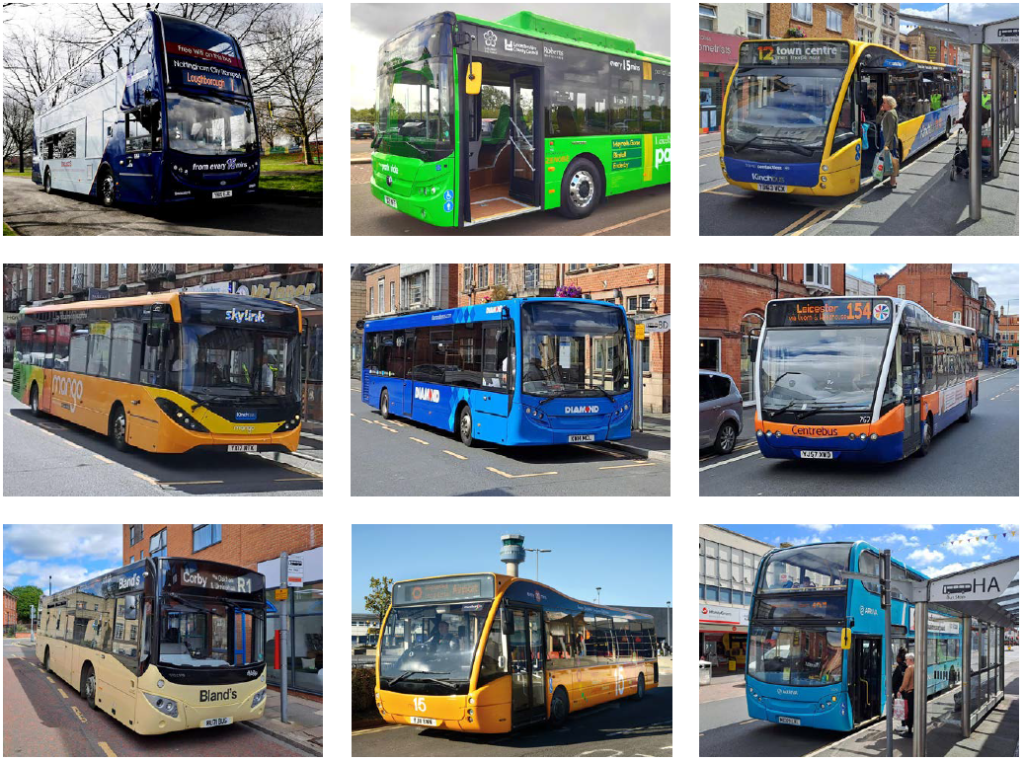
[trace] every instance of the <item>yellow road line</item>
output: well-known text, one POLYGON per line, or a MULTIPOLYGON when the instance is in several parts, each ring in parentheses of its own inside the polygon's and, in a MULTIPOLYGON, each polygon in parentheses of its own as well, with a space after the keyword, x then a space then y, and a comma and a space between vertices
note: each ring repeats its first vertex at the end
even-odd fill
POLYGON ((576 444, 575 446, 605 454, 617 458, 622 458, 627 456, 622 453, 605 450, 595 446, 584 444, 576 444))
POLYGON ((94 458, 95 458, 107 464, 115 464, 113 461, 101 455, 97 454, 93 454, 94 458))
POLYGON ((65 693, 63 689, 59 687, 57 689, 62 698, 67 699, 68 697, 67 693, 65 693))
POLYGON ((72 448, 82 450, 85 448, 72 442, 66 440, 62 440, 62 443, 72 448))
MULTIPOLYGON (((807 226, 813 225, 830 212, 832 210, 827 209, 823 210, 813 210, 804 215, 783 229, 773 234, 776 236, 784 236, 788 234, 793 230, 799 227, 809 220, 813 220, 807 226)), ((801 230, 793 234, 800 234, 801 230)))
POLYGON ((105 754, 109 757, 116 757, 117 754, 113 752, 108 743, 104 742, 98 742, 98 745, 104 750, 105 754))
POLYGON ((164 482, 162 481, 156 483, 162 486, 195 485, 223 484, 224 480, 199 480, 195 481, 164 482))
POLYGON ((76 706, 71 706, 71 709, 79 719, 82 724, 87 723, 87 719, 76 706))
POLYGON ((557 475, 557 472, 550 472, 514 475, 509 474, 492 467, 487 467, 488 470, 507 478, 520 478, 542 476, 557 475))
POLYGON ((305 471, 296 467, 281 463, 274 463, 281 468, 305 476, 316 478, 322 480, 323 476, 310 471, 305 471))
POLYGON ((457 454, 448 450, 442 450, 443 452, 461 460, 467 460, 468 458, 462 455, 457 454))
POLYGON ((636 467, 652 466, 656 464, 655 462, 634 462, 634 463, 622 465, 610 466, 603 466, 597 469, 616 469, 636 467))
POLYGON ((274 479, 275 482, 300 481, 311 480, 322 480, 322 477, 310 476, 306 476, 308 477, 288 478, 274 479))
POLYGON ((387 426, 382 425, 383 430, 385 430, 393 433, 397 433, 399 432, 395 429, 391 428, 387 426))
POLYGON ((624 227, 634 223, 642 221, 670 212, 670 209, 664 209, 659 211, 613 225, 602 229, 583 234, 583 237, 594 236, 624 227))
POLYGON ((383 727, 351 731, 352 736, 375 733, 388 730, 399 729, 404 725, 388 725, 383 727))
POLYGON ((409 438, 414 441, 423 445, 428 446, 429 446, 429 443, 420 439, 410 436, 409 438))
POLYGON ((159 486, 159 482, 155 479, 151 477, 147 476, 135 471, 132 471, 133 474, 143 480, 155 485, 159 486))
POLYGON ((362 421, 369 424, 374 424, 374 421, 369 420, 364 418, 361 418, 362 421))

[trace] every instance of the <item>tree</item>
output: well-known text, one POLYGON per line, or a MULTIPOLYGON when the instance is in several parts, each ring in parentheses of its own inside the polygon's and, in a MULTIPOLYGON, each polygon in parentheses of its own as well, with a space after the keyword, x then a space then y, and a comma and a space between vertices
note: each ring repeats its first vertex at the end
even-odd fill
POLYGON ((35 98, 59 77, 82 61, 90 49, 80 31, 71 27, 57 28, 45 34, 27 33, 13 26, 10 31, 5 33, 3 51, 4 94, 14 98, 24 106, 34 110, 35 98))
POLYGON ((370 582, 371 593, 364 598, 366 610, 377 615, 378 619, 378 629, 383 626, 384 618, 391 603, 391 589, 394 582, 393 578, 383 577, 379 579, 375 577, 371 577, 370 582))
POLYGON ((257 31, 277 10, 279 3, 74 3, 64 6, 69 14, 79 21, 84 31, 91 35, 97 46, 142 14, 147 8, 193 20, 233 34, 244 47, 257 31))
POLYGON ((30 606, 35 605, 38 615, 39 605, 39 601, 43 593, 42 589, 33 585, 19 586, 9 590, 17 599, 16 605, 18 622, 28 621, 30 617, 30 606))
POLYGON ((285 133, 275 115, 272 115, 271 103, 269 99, 257 98, 255 102, 255 109, 261 141, 265 144, 265 152, 269 153, 274 146, 276 139, 285 133))
POLYGON ((250 79, 258 98, 265 97, 272 100, 275 115, 283 132, 294 136, 302 145, 305 164, 313 164, 311 136, 323 129, 323 18, 321 13, 311 20, 306 12, 289 6, 278 11, 255 36, 254 55, 249 59, 250 79))
POLYGON ((4 159, 17 155, 19 159, 19 172, 24 172, 25 166, 25 154, 31 151, 33 136, 33 116, 30 108, 13 97, 3 97, 3 151, 4 159))

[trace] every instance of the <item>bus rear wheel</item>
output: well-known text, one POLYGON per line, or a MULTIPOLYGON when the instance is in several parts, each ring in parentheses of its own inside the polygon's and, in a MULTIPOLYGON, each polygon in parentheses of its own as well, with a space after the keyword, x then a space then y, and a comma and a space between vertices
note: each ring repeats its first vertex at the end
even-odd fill
POLYGON ((603 189, 601 175, 597 167, 589 159, 581 157, 572 162, 564 174, 562 183, 560 212, 564 216, 571 219, 579 219, 590 215, 596 207, 603 193, 603 189))
POLYGON ((30 393, 30 402, 31 414, 35 417, 41 417, 42 413, 39 406, 39 393, 37 385, 33 384, 30 393))
POLYGON ((43 668, 44 672, 49 673, 51 670, 49 664, 49 658, 50 652, 48 647, 44 650, 43 664, 43 668))
POLYGON ((101 174, 99 181, 99 197, 102 205, 107 208, 113 207, 115 198, 115 187, 113 175, 109 169, 104 169, 101 174))
POLYGON ((971 419, 972 413, 972 408, 975 402, 975 397, 973 394, 969 394, 967 398, 967 404, 965 412, 961 417, 960 420, 965 423, 969 423, 971 419))
POLYGON ((634 699, 638 701, 642 700, 645 694, 645 677, 643 673, 638 675, 637 684, 637 690, 635 694, 634 699))
POLYGON ((473 435, 473 424, 471 411, 468 405, 464 405, 461 409, 459 416, 459 434, 462 442, 465 446, 472 447, 476 446, 476 441, 473 435))
POLYGON ((44 174, 43 183, 43 189, 46 194, 52 194, 52 187, 51 174, 49 168, 47 168, 44 174))
POLYGON ((125 411, 119 404, 112 413, 109 426, 109 435, 112 443, 117 450, 122 452, 126 451, 129 447, 126 440, 126 430, 127 424, 125 411))
POLYGON ((918 457, 923 457, 927 455, 932 441, 932 425, 930 420, 927 420, 924 426, 921 443, 917 453, 918 457))
POLYGON ((380 402, 380 412, 383 419, 387 420, 391 419, 389 403, 389 396, 387 391, 385 388, 382 392, 380 402))
POLYGON ((551 699, 550 708, 549 721, 551 726, 556 728, 562 726, 566 721, 569 710, 568 699, 564 688, 560 686, 553 694, 551 699))
POLYGON ((95 698, 96 694, 96 680, 95 673, 91 665, 87 665, 83 671, 81 678, 80 693, 92 710, 97 710, 95 698))

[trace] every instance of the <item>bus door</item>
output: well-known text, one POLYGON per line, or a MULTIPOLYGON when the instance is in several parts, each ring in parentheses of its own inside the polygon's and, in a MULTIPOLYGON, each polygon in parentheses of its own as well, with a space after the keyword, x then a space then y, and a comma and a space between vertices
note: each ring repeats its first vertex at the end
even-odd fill
POLYGON ((507 424, 514 386, 514 374, 508 369, 514 365, 513 322, 509 320, 482 322, 481 387, 469 389, 470 402, 476 434, 489 441, 504 442, 508 434, 507 424))
POLYGON ((535 96, 539 88, 539 69, 529 68, 510 77, 511 90, 510 137, 512 143, 510 193, 512 197, 532 206, 539 206, 540 191, 539 182, 541 175, 537 170, 537 156, 543 154, 540 132, 540 119, 535 118, 535 96))
POLYGON ((117 199, 129 203, 151 203, 155 201, 157 173, 162 156, 161 151, 161 108, 158 101, 135 108, 125 113, 125 152, 123 161, 115 168, 118 184, 117 199))
POLYGON ((921 442, 921 332, 904 326, 901 331, 900 342, 904 412, 905 416, 903 452, 905 456, 917 450, 921 442))
POLYGON ((855 724, 881 714, 882 640, 880 636, 855 636, 852 650, 852 661, 850 669, 850 692, 855 724))
MULTIPOLYGON (((415 357, 416 329, 406 329, 404 336, 404 352, 405 362, 402 377, 406 379, 412 370, 415 357)), ((405 417, 411 417, 415 382, 411 380, 402 380, 403 392, 401 403, 401 408, 402 412, 405 417)))
POLYGON ((510 673, 512 677, 512 726, 514 727, 544 719, 546 715, 544 666, 546 654, 544 649, 543 612, 537 609, 514 606, 510 606, 509 613, 513 617, 514 627, 508 645, 510 673))
POLYGON ((857 102, 858 120, 858 136, 863 140, 866 134, 867 144, 863 149, 861 167, 861 178, 866 177, 872 173, 874 158, 880 149, 882 141, 880 125, 877 119, 880 112, 881 96, 887 92, 884 71, 860 70, 858 81, 857 102))

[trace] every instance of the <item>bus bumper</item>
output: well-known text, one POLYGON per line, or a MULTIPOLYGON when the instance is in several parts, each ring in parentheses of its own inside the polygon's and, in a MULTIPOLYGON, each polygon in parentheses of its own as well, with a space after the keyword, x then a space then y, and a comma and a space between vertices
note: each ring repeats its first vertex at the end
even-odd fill
POLYGON ((846 437, 811 439, 802 436, 774 435, 761 435, 756 437, 761 454, 766 458, 783 459, 810 459, 801 456, 801 452, 831 452, 831 461, 880 463, 897 461, 903 459, 903 438, 902 433, 880 436, 875 440, 868 439, 852 441, 846 437))
POLYGON ((427 696, 417 703, 417 696, 380 690, 374 690, 378 711, 387 723, 483 734, 507 732, 511 730, 511 680, 507 675, 467 695, 427 696), (424 724, 426 720, 434 724, 424 724))
POLYGON ((853 725, 848 695, 840 693, 818 702, 794 701, 781 701, 757 695, 748 688, 747 693, 748 714, 752 718, 786 726, 798 726, 840 731, 849 731, 853 725), (831 697, 836 697, 833 703, 831 697))
POLYGON ((268 451, 273 452, 292 452, 298 448, 301 426, 283 433, 251 434, 238 435, 194 432, 178 427, 165 425, 160 427, 159 441, 155 451, 170 453, 203 452, 233 452, 254 450, 230 450, 230 446, 257 446, 256 452, 268 451))
MULTIPOLYGON (((255 690, 233 704, 201 705, 177 701, 177 716, 170 716, 158 710, 143 696, 138 702, 138 713, 133 727, 138 734, 150 735, 195 728, 211 728, 203 723, 208 720, 230 718, 232 723, 253 720, 262 718, 267 701, 265 692, 263 698, 254 708, 251 705, 255 690)), ((261 685, 260 689, 265 689, 265 685, 261 685)))

